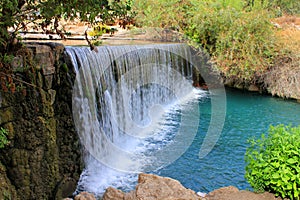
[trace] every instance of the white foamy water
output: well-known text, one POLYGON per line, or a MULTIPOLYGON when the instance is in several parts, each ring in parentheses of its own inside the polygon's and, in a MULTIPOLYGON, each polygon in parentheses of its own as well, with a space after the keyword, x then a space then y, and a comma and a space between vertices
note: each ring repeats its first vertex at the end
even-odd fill
MULTIPOLYGON (((147 165, 151 165, 152 162, 160 162, 159 158, 149 161, 151 160, 144 160, 150 158, 144 155, 147 155, 158 150, 171 143, 174 142, 174 136, 178 130, 181 122, 180 118, 173 116, 180 116, 182 108, 190 112, 191 112, 190 108, 194 108, 193 103, 198 103, 198 99, 206 96, 205 91, 194 89, 186 98, 184 102, 175 102, 165 107, 165 112, 160 116, 159 121, 160 121, 154 129, 150 128, 147 131, 151 132, 150 136, 144 140, 132 141, 123 141, 127 144, 123 146, 126 150, 135 152, 139 163, 144 163, 141 167, 141 172, 147 172, 147 165)), ((87 166, 81 176, 78 186, 78 191, 86 190, 100 196, 105 192, 105 189, 111 186, 117 188, 127 191, 133 190, 136 184, 138 173, 130 173, 118 171, 104 165, 100 162, 89 156, 87 166)), ((121 162, 121 159, 116 159, 116 162, 121 162)), ((189 129, 188 125, 184 125, 187 130, 189 129)), ((165 165, 160 166, 164 167, 165 165)))
POLYGON ((77 74, 73 92, 73 116, 76 128, 85 152, 85 169, 78 184, 78 191, 85 190, 100 196, 108 186, 131 190, 137 179, 137 173, 154 171, 173 162, 184 153, 195 136, 199 122, 199 110, 189 108, 190 103, 205 95, 203 91, 194 89, 191 85, 192 71, 189 48, 181 44, 173 44, 169 45, 129 46, 107 47, 98 48, 98 53, 90 51, 87 47, 67 48, 67 53, 72 61, 77 74), (194 120, 187 119, 186 115, 195 115, 194 120))

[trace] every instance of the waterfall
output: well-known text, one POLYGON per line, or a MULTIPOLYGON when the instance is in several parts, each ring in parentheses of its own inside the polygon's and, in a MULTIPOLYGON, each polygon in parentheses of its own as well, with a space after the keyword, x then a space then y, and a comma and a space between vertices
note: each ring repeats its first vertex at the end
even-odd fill
MULTIPOLYGON (((184 112, 178 107, 172 109, 172 106, 184 103, 195 97, 195 90, 192 86, 192 79, 193 67, 191 63, 191 53, 189 47, 184 44, 160 44, 162 45, 126 46, 107 46, 97 47, 97 52, 93 51, 86 47, 66 47, 66 53, 70 58, 76 72, 76 79, 73 90, 73 115, 75 126, 85 152, 85 169, 79 182, 78 190, 87 190, 101 195, 104 189, 110 185, 117 187, 126 185, 138 172, 153 171, 174 161, 184 152, 195 136, 196 131, 188 131, 169 122, 165 125, 163 119, 170 110, 181 114, 180 122, 184 122, 184 112)), ((186 120, 190 127, 198 127, 199 122, 196 116, 195 121, 191 122, 186 120)), ((198 94, 203 95, 203 91, 197 90, 198 94)), ((197 116, 199 111, 192 111, 197 116)))

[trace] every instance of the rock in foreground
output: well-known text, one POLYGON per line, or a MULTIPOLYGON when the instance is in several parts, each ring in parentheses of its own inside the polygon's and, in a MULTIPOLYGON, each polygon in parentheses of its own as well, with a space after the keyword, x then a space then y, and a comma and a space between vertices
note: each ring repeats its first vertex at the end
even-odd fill
POLYGON ((76 200, 96 200, 95 196, 93 194, 86 192, 82 192, 76 196, 75 199, 76 200))
POLYGON ((272 194, 267 192, 261 193, 256 193, 249 191, 242 190, 238 190, 238 188, 231 186, 227 187, 224 187, 213 191, 208 194, 203 200, 281 200, 281 198, 277 198, 272 194))
POLYGON ((182 186, 180 182, 176 180, 170 178, 147 174, 140 174, 138 180, 138 184, 136 187, 136 189, 128 193, 125 193, 119 190, 109 187, 104 194, 103 200, 281 200, 281 198, 277 198, 272 194, 267 192, 259 194, 248 191, 240 190, 234 186, 225 187, 215 190, 207 194, 201 193, 201 196, 196 194, 195 192, 182 186))
POLYGON ((154 175, 146 174, 140 174, 138 180, 138 184, 136 187, 136 189, 128 193, 124 193, 121 191, 110 187, 106 191, 103 196, 103 200, 201 200, 201 197, 199 196, 193 191, 182 186, 180 182, 176 180, 170 178, 162 177, 154 175))

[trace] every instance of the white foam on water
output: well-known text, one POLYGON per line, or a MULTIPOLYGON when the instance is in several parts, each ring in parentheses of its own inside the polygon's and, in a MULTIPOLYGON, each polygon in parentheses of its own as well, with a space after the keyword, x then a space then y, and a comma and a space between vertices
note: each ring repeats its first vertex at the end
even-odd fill
POLYGON ((85 167, 78 184, 77 192, 84 190, 101 196, 107 187, 111 186, 125 190, 133 189, 139 172, 153 171, 170 163, 184 152, 187 144, 182 138, 182 134, 186 134, 190 143, 193 139, 193 135, 189 134, 191 128, 187 120, 183 120, 186 114, 193 115, 198 115, 199 110, 192 110, 189 105, 206 95, 204 91, 191 87, 192 71, 189 61, 190 54, 186 46, 181 44, 159 46, 155 45, 146 46, 106 47, 98 48, 98 53, 92 52, 87 48, 66 48, 67 52, 73 63, 77 74, 73 92, 73 116, 75 125, 86 154, 84 158, 85 167), (179 144, 173 148, 174 143, 179 144))
MULTIPOLYGON (((180 119, 174 117, 173 115, 180 116, 180 109, 189 109, 193 103, 198 103, 198 99, 206 96, 206 92, 195 88, 190 94, 186 96, 184 100, 180 102, 174 102, 171 104, 164 107, 164 113, 159 113, 159 123, 154 129, 150 128, 146 131, 152 132, 149 137, 142 140, 130 141, 124 141, 126 143, 123 147, 127 150, 135 152, 137 156, 136 159, 142 164, 141 171, 147 171, 147 165, 151 165, 152 162, 158 162, 158 160, 143 160, 149 158, 144 155, 160 149, 172 142, 175 134, 180 123, 180 119)), ((90 157, 86 168, 82 174, 78 186, 78 190, 86 190, 95 194, 95 195, 100 196, 104 193, 106 188, 111 187, 122 189, 124 191, 128 191, 133 190, 136 184, 138 173, 127 173, 118 171, 104 165, 95 159, 90 157)), ((115 161, 121 162, 120 158, 115 161)))

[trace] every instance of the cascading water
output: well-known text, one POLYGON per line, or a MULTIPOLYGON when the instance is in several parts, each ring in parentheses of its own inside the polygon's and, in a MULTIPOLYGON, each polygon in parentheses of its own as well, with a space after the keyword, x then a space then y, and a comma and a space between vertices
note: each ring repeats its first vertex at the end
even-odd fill
POLYGON ((101 195, 108 186, 122 187, 124 189, 131 189, 133 183, 136 178, 136 172, 142 172, 153 171, 174 161, 183 153, 192 141, 196 133, 199 122, 199 110, 193 110, 185 109, 189 114, 194 113, 196 121, 186 121, 187 127, 179 127, 174 124, 184 122, 184 114, 177 105, 183 104, 194 98, 196 93, 201 95, 205 93, 200 90, 195 91, 192 86, 192 66, 190 62, 191 56, 189 48, 182 44, 164 44, 162 45, 132 46, 109 46, 98 47, 97 52, 91 51, 85 47, 67 47, 66 51, 74 66, 76 73, 76 79, 73 91, 73 115, 76 128, 85 151, 85 168, 78 185, 78 191, 85 190, 101 195), (180 112, 181 118, 174 122, 164 123, 164 119, 175 112, 180 112), (190 131, 192 126, 196 131, 190 131))

